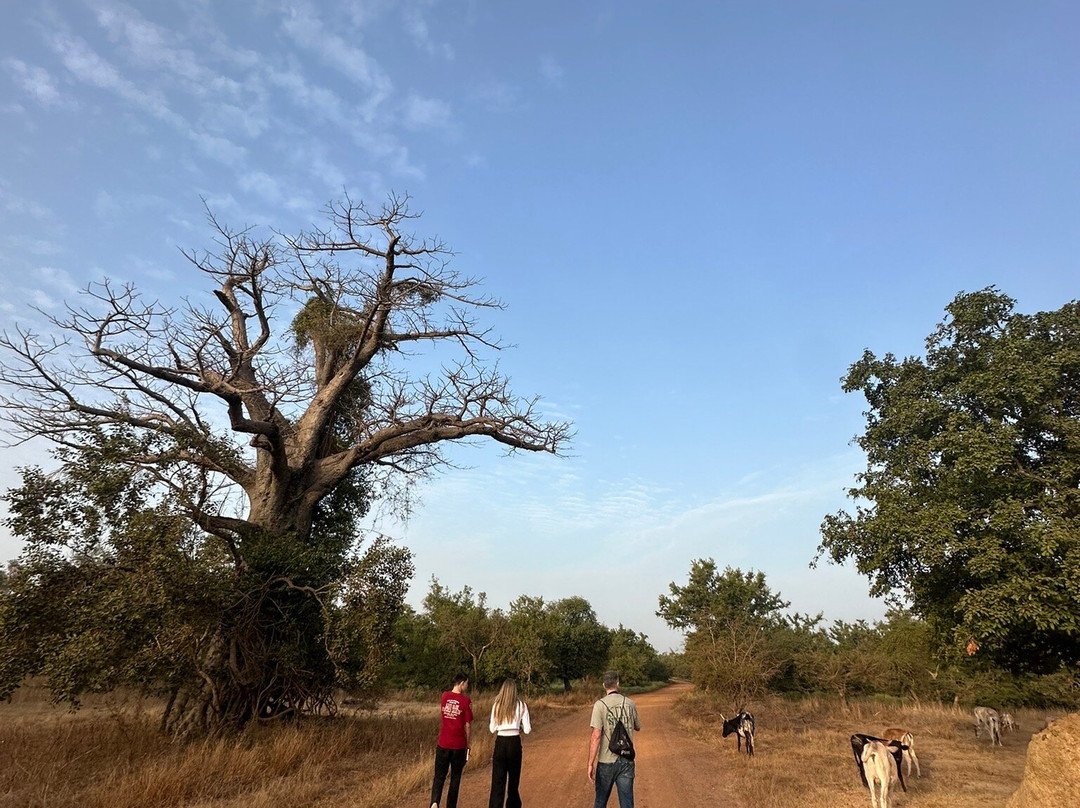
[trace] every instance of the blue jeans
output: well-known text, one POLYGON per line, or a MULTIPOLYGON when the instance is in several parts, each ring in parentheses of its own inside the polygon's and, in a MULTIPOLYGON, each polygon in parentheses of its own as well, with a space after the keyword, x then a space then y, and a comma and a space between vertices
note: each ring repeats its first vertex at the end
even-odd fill
POLYGON ((594 808, 606 808, 613 785, 617 791, 620 808, 634 808, 633 786, 635 774, 635 766, 633 762, 620 757, 613 763, 598 763, 595 778, 595 799, 594 808))

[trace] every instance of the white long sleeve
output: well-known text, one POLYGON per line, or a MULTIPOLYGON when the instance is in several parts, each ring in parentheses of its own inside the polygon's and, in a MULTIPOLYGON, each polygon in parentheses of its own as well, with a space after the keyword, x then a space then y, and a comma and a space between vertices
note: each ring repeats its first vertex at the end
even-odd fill
POLYGON ((489 729, 491 733, 506 736, 518 735, 522 733, 527 734, 531 733, 531 723, 528 708, 524 701, 519 701, 513 721, 497 725, 493 706, 489 722, 489 729))

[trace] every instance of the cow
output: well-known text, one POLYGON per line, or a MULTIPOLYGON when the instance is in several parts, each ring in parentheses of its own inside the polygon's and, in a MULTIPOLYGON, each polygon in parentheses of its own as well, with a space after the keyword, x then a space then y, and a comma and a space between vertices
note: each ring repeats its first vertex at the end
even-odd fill
POLYGON ((973 710, 975 733, 977 739, 980 735, 980 729, 985 728, 989 735, 991 746, 998 745, 1002 745, 1000 736, 1001 720, 1001 715, 996 709, 983 706, 977 706, 973 710))
POLYGON ((904 728, 886 728, 881 736, 890 741, 899 741, 904 748, 903 765, 909 777, 913 766, 917 775, 921 779, 921 768, 914 747, 914 743, 913 734, 904 728))
POLYGON ((1008 712, 1002 712, 1000 716, 1000 727, 1002 731, 1012 731, 1014 732, 1018 730, 1018 726, 1012 714, 1008 712))
POLYGON ((902 762, 904 747, 900 741, 890 740, 866 734, 858 733, 850 736, 850 742, 861 780, 864 786, 868 785, 863 762, 862 754, 866 745, 872 742, 876 742, 885 746, 894 759, 897 772, 897 777, 903 790, 907 791, 902 771, 902 762))
POLYGON ((744 742, 745 742, 747 756, 754 756, 754 720, 753 715, 741 709, 732 719, 725 719, 724 714, 720 715, 722 723, 722 736, 726 738, 733 733, 736 733, 738 750, 741 751, 744 742))
POLYGON ((886 744, 880 741, 873 740, 866 743, 860 754, 861 770, 868 774, 868 784, 872 808, 889 808, 889 791, 892 781, 899 778, 899 767, 892 751, 886 744))

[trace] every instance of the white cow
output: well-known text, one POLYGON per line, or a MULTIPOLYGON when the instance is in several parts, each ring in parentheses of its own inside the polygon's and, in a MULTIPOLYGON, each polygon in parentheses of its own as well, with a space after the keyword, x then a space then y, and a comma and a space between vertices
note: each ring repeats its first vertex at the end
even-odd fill
POLYGON ((988 731, 991 745, 1002 745, 1000 737, 1001 723, 1001 715, 996 709, 982 706, 976 706, 973 711, 976 738, 980 736, 980 729, 984 728, 988 731))
POLYGON ((865 775, 870 792, 871 808, 889 808, 889 792, 892 782, 898 778, 898 772, 895 759, 885 744, 878 741, 870 741, 863 747, 861 758, 865 775))

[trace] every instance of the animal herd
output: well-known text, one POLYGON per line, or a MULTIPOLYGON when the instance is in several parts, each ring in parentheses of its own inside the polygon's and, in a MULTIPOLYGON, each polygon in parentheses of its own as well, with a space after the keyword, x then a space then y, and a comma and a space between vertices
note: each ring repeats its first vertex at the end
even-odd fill
MULTIPOLYGON (((912 770, 921 778, 921 767, 916 753, 913 733, 905 728, 891 727, 884 730, 880 737, 862 733, 851 734, 850 743, 862 784, 870 790, 871 808, 890 808, 889 790, 894 781, 906 792, 905 776, 910 777, 912 770)), ((1014 731, 1019 728, 1010 713, 980 706, 974 708, 973 713, 976 739, 984 732, 989 736, 991 746, 1001 745, 1001 731, 1014 731)), ((754 717, 741 708, 733 718, 727 719, 721 714, 723 738, 735 733, 737 740, 737 749, 741 752, 744 746, 748 756, 754 756, 754 717)))

